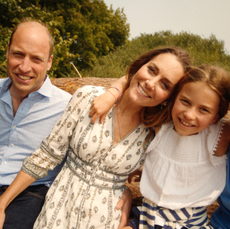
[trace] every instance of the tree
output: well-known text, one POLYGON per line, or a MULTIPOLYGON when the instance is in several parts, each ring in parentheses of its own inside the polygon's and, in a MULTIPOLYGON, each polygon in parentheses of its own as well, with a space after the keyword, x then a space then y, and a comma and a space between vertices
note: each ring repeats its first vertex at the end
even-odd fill
POLYGON ((82 73, 86 78, 91 76, 104 78, 105 77, 112 77, 116 78, 120 77, 126 73, 126 70, 132 61, 133 61, 138 57, 149 50, 153 49, 160 46, 165 46, 169 45, 178 46, 188 51, 194 61, 193 62, 194 65, 209 64, 219 65, 224 67, 230 72, 230 56, 225 51, 224 46, 224 42, 216 39, 216 38, 213 34, 208 38, 203 38, 200 36, 185 32, 177 33, 175 34, 170 31, 163 31, 152 34, 143 34, 140 36, 131 40, 130 42, 123 46, 118 48, 115 52, 111 52, 105 57, 99 57, 92 70, 86 70, 82 73))
MULTIPOLYGON (((112 8, 108 9, 103 0, 51 0, 47 1, 43 0, 21 0, 17 1, 13 0, 0 0, 0 7, 1 11, 0 20, 1 25, 0 30, 1 34, 13 28, 22 18, 27 17, 38 19, 48 24, 55 40, 54 57, 53 66, 49 74, 54 77, 63 77, 67 75, 72 68, 70 64, 71 60, 76 65, 79 70, 92 68, 98 57, 106 55, 111 51, 125 44, 129 35, 129 26, 123 10, 118 9, 114 11, 112 8)), ((6 43, 1 41, 0 41, 0 48, 6 43)), ((1 67, 0 72, 4 73, 5 69, 1 67)), ((5 61, 0 56, 2 64, 5 61)), ((9 38, 9 34, 7 33, 7 39, 9 38)))

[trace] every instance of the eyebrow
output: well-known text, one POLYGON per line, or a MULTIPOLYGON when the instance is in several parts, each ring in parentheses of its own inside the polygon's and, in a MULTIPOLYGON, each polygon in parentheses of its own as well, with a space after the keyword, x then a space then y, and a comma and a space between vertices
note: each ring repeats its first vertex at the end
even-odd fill
MULTIPOLYGON (((160 70, 156 64, 152 62, 150 62, 150 65, 154 66, 154 67, 157 71, 157 75, 160 71, 160 70)), ((168 78, 164 77, 164 78, 167 82, 173 86, 177 85, 175 84, 173 84, 168 78)))
MULTIPOLYGON (((185 95, 180 95, 180 99, 184 99, 189 101, 187 102, 191 102, 194 101, 185 95)), ((215 110, 211 107, 203 104, 199 105, 203 108, 207 109, 209 111, 215 110)))
POLYGON ((155 63, 150 63, 151 66, 152 64, 157 72, 157 74, 158 74, 160 70, 159 69, 155 63))

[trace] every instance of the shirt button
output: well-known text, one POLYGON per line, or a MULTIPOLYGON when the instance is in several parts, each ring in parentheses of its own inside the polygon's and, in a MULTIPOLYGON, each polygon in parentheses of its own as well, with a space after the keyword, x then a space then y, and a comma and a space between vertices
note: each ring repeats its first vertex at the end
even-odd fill
POLYGON ((13 128, 16 128, 16 125, 14 125, 13 128))
POLYGON ((14 145, 12 142, 11 146, 13 147, 14 145))
POLYGON ((5 164, 7 164, 6 160, 4 163, 5 164))

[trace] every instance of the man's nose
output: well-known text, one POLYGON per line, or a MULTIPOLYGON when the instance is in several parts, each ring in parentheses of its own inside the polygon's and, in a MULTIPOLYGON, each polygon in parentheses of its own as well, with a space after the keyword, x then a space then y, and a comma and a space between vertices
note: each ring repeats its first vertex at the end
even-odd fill
POLYGON ((31 70, 31 62, 29 58, 27 57, 25 57, 21 62, 19 66, 19 68, 23 73, 27 72, 31 70))

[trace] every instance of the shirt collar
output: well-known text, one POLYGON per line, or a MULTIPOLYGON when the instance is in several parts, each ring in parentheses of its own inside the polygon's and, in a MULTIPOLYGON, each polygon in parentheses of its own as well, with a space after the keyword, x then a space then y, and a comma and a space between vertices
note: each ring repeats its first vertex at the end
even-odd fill
MULTIPOLYGON (((32 95, 33 94, 40 94, 46 97, 51 97, 52 91, 52 86, 53 86, 48 76, 49 75, 47 75, 45 80, 42 86, 37 91, 30 93, 28 97, 32 95)), ((9 90, 9 85, 10 87, 11 82, 10 78, 5 78, 7 79, 0 79, 0 96, 5 92, 8 90, 9 90)))
POLYGON ((37 93, 42 95, 46 97, 51 97, 52 90, 52 86, 53 86, 48 76, 49 75, 47 75, 45 80, 42 86, 36 91, 29 94, 37 93))

